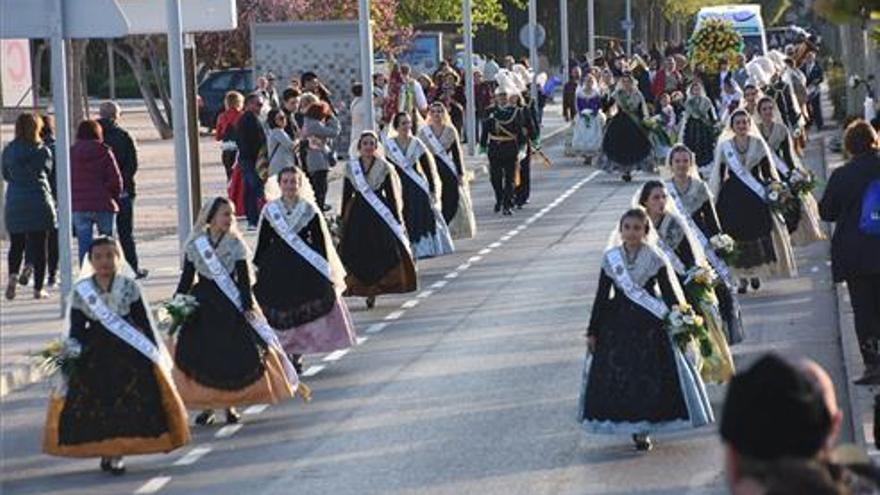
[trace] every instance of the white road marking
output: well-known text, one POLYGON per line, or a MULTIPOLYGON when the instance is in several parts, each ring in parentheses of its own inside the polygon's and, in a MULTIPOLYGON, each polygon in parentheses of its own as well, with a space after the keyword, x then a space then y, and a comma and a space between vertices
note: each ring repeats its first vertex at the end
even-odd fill
POLYGON ((401 306, 401 308, 408 309, 413 308, 419 304, 421 302, 417 299, 412 299, 405 301, 401 306))
POLYGON ((457 278, 459 274, 456 270, 445 275, 444 278, 448 279, 452 279, 457 278))
POLYGON ((150 494, 155 493, 162 489, 172 478, 168 476, 158 476, 150 479, 134 492, 134 493, 139 495, 144 494, 150 494))
POLYGON ((479 261, 482 260, 482 256, 473 256, 468 259, 468 263, 474 263, 479 261))
POLYGON ((505 242, 511 239, 513 237, 510 235, 503 235, 498 241, 505 242))
POLYGON ((202 457, 212 451, 212 447, 209 445, 204 445, 206 446, 195 447, 182 457, 172 464, 178 466, 184 466, 193 464, 199 460, 202 457))
POLYGON ((316 375, 322 371, 327 366, 323 365, 312 365, 301 374, 302 377, 311 377, 316 375))
POLYGON ((494 249, 498 248, 502 246, 502 242, 496 241, 488 246, 489 248, 494 249))
POLYGON ((357 337, 356 340, 356 345, 358 345, 359 346, 364 344, 369 338, 369 337, 364 336, 362 337, 357 337))
POLYGON ((215 433, 214 438, 226 438, 231 436, 241 429, 243 425, 239 423, 240 424, 229 424, 221 428, 215 433))
POLYGON ((513 229, 506 234, 509 236, 514 236, 518 234, 518 230, 517 229, 513 229))
POLYGON ((430 297, 435 292, 432 290, 425 290, 421 292, 416 296, 419 299, 424 299, 430 297))
POLYGON ((470 268, 470 263, 468 262, 469 263, 464 263, 456 267, 456 271, 464 271, 470 268))
POLYGON ((484 255, 488 254, 492 252, 492 249, 490 248, 484 248, 477 253, 480 255, 484 255))
POLYGON ((365 333, 371 334, 381 332, 387 325, 387 323, 376 323, 366 328, 365 333))
POLYGON ((350 352, 350 348, 346 349, 342 349, 334 351, 323 358, 323 362, 330 362, 337 361, 343 357, 350 352))
POLYGON ((813 266, 810 271, 813 273, 818 273, 819 271, 819 267, 817 266, 813 266))
POLYGON ((252 415, 259 414, 266 410, 270 406, 267 404, 257 404, 247 407, 243 412, 243 414, 248 415, 252 415))
POLYGON ((384 320, 389 321, 397 320, 398 319, 406 312, 402 310, 398 310, 391 313, 390 313, 384 317, 384 320))

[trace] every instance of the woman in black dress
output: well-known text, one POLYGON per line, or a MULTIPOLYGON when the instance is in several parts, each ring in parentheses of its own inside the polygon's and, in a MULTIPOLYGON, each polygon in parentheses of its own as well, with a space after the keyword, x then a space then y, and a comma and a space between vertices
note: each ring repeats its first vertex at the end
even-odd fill
POLYGON ((392 165, 377 155, 378 137, 371 131, 363 132, 358 141, 359 158, 351 161, 346 166, 342 200, 342 230, 339 253, 347 272, 345 281, 347 288, 345 295, 366 297, 367 308, 374 308, 376 295, 391 293, 407 293, 417 290, 417 279, 415 265, 404 223, 400 178, 392 165))
POLYGON ((98 236, 88 249, 88 264, 95 272, 75 284, 70 300, 67 348, 81 348, 74 368, 65 378, 66 390, 63 394, 53 393, 49 404, 43 446, 44 452, 53 455, 75 457, 101 456, 101 469, 116 474, 125 473, 122 455, 168 452, 188 443, 190 438, 185 409, 170 374, 172 361, 150 318, 150 310, 138 286, 133 279, 119 273, 120 250, 115 240, 98 236))
POLYGON ((714 421, 712 409, 702 381, 694 366, 673 341, 666 328, 665 321, 670 308, 683 302, 680 290, 665 256, 648 237, 653 235, 650 221, 644 209, 632 209, 623 214, 619 226, 620 242, 615 242, 604 254, 598 287, 587 332, 588 350, 581 390, 578 415, 580 423, 590 433, 631 434, 637 449, 644 451, 651 449, 650 433, 702 426, 714 421))
POLYGON ((184 267, 175 293, 194 295, 199 305, 194 316, 182 324, 177 336, 174 375, 175 381, 187 406, 204 410, 195 420, 198 425, 214 423, 214 408, 225 408, 227 423, 237 423, 241 418, 234 406, 278 402, 293 395, 298 387, 298 377, 272 330, 258 312, 252 296, 248 249, 236 227, 232 203, 226 198, 216 197, 204 206, 184 248, 184 267))
POLYGON ((685 103, 680 139, 696 156, 696 164, 700 169, 709 168, 713 161, 718 134, 717 123, 718 121, 714 106, 709 98, 705 96, 701 81, 697 80, 692 82, 688 91, 688 97, 685 103))
POLYGON ((796 272, 796 266, 789 236, 781 216, 768 205, 766 189, 771 182, 779 182, 780 178, 772 162, 771 152, 754 127, 751 118, 744 109, 737 109, 730 117, 730 127, 734 136, 720 139, 715 162, 709 178, 710 191, 716 198, 716 206, 723 231, 735 240, 740 253, 733 267, 740 279, 738 291, 743 294, 747 291, 749 283, 754 291, 760 288, 760 276, 793 276, 796 272))
POLYGON ((653 147, 648 135, 643 126, 643 121, 648 115, 644 98, 635 85, 631 75, 625 74, 618 81, 618 88, 613 92, 612 96, 617 108, 617 113, 609 120, 606 128, 602 146, 603 152, 608 159, 610 168, 616 168, 623 171, 622 179, 628 183, 632 178, 632 170, 639 168, 646 168, 645 162, 650 157, 653 147))

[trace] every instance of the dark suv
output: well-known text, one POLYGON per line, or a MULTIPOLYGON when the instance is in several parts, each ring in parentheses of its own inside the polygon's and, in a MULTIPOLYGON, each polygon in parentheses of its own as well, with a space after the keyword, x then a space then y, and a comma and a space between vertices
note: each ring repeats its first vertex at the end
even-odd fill
POLYGON ((199 109, 199 120, 202 126, 212 129, 215 127, 217 115, 224 110, 224 98, 227 92, 234 90, 239 92, 246 97, 254 88, 252 69, 244 68, 240 69, 230 69, 211 71, 198 86, 198 95, 200 100, 199 109))

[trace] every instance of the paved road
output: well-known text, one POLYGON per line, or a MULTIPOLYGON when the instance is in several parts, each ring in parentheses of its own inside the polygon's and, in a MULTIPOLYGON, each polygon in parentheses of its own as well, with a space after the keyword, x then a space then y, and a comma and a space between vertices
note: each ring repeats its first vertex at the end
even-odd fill
MULTIPOLYGON (((459 242, 457 254, 420 263, 420 293, 411 296, 381 297, 375 310, 366 312, 361 299, 350 300, 363 343, 348 354, 311 357, 306 378, 315 391, 313 403, 290 402, 265 409, 250 408, 241 427, 194 428, 194 443, 173 455, 130 458, 128 475, 112 479, 96 471, 97 461, 50 458, 38 452, 47 385, 37 385, 5 396, 2 406, 3 494, 112 494, 135 493, 190 494, 495 494, 724 494, 720 447, 714 427, 658 438, 655 452, 637 455, 626 438, 583 435, 574 419, 584 348, 583 334, 598 275, 598 263, 609 233, 637 187, 563 158, 558 147, 551 150, 555 168, 536 171, 533 203, 511 218, 490 214, 492 200, 485 180, 473 187, 480 231, 476 240, 459 242)), ((740 367, 769 349, 788 355, 809 355, 828 368, 842 395, 838 399, 846 407, 843 369, 825 243, 797 252, 802 268, 800 278, 768 282, 762 291, 743 300, 748 339, 734 350, 740 367)), ((710 386, 714 406, 719 409, 724 389, 710 386)), ((167 281, 150 280, 168 289, 175 274, 167 273, 167 281)), ((812 153, 813 166, 819 168, 821 153, 812 153)))

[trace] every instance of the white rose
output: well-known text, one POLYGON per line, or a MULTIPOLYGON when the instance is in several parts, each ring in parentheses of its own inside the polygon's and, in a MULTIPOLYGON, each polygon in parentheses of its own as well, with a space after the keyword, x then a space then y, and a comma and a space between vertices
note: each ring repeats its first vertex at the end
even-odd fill
POLYGON ((775 202, 779 200, 779 193, 775 191, 771 191, 768 195, 768 199, 773 202, 775 202))
POLYGON ((683 319, 684 323, 690 326, 694 325, 695 321, 693 316, 691 315, 687 315, 683 317, 683 319))

